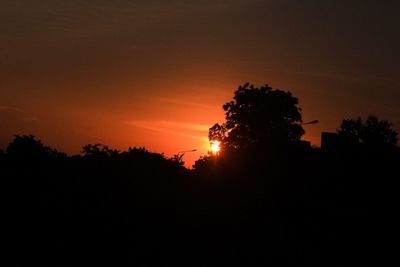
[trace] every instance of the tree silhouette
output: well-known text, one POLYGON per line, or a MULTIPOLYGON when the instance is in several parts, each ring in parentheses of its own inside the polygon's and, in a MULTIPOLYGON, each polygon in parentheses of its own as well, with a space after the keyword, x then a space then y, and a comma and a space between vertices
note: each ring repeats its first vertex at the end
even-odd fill
POLYGON ((15 135, 14 139, 8 146, 6 150, 7 157, 12 159, 25 160, 40 160, 52 157, 65 156, 65 153, 60 153, 56 150, 46 146, 39 140, 34 137, 36 136, 30 135, 15 135))
POLYGON ((184 163, 183 158, 184 154, 182 153, 178 154, 174 154, 171 158, 169 158, 170 161, 175 163, 179 165, 179 166, 183 166, 185 162, 184 163))
POLYGON ((378 148, 379 147, 395 147, 398 140, 397 137, 398 133, 392 129, 392 123, 388 121, 384 120, 379 120, 376 116, 370 115, 364 122, 360 117, 356 119, 347 119, 343 120, 338 131, 341 136, 348 140, 351 140, 357 143, 370 147, 378 148))
POLYGON ((298 99, 290 92, 274 89, 266 85, 259 88, 248 83, 238 88, 235 92, 233 100, 222 106, 225 112, 226 123, 221 124, 216 124, 209 129, 209 140, 220 140, 223 148, 228 148, 239 149, 275 143, 273 144, 291 143, 299 140, 304 133, 301 123, 302 121, 301 110, 298 106, 298 99))
POLYGON ((99 144, 89 144, 84 146, 83 145, 82 152, 85 157, 102 157, 104 158, 118 156, 120 153, 120 151, 115 149, 112 149, 105 145, 99 144))

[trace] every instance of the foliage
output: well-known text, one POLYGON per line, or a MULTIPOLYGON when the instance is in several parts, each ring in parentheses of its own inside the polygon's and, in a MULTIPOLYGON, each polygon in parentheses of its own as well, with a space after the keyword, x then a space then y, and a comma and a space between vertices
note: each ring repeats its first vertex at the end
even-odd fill
POLYGON ((395 147, 398 140, 397 136, 398 134, 392 127, 392 123, 388 121, 384 120, 379 120, 376 116, 370 115, 364 122, 360 117, 356 119, 344 119, 341 124, 339 130, 338 128, 338 133, 345 138, 353 140, 358 143, 371 147, 395 147))
POLYGON ((7 156, 14 159, 25 160, 42 160, 47 158, 64 157, 67 155, 65 153, 61 153, 56 150, 46 146, 39 140, 32 135, 15 135, 14 139, 8 146, 6 150, 7 156))
POLYGON ((227 148, 239 149, 257 145, 257 146, 274 143, 289 143, 298 141, 304 133, 301 123, 302 122, 301 109, 298 105, 298 99, 288 92, 277 89, 273 89, 267 85, 258 88, 248 83, 238 88, 234 95, 233 100, 223 105, 226 122, 222 124, 215 124, 209 131, 209 139, 212 140, 216 139, 221 141, 222 147, 227 148))
POLYGON ((117 156, 120 154, 120 150, 110 149, 108 146, 100 144, 89 144, 84 146, 83 145, 82 152, 85 157, 112 157, 117 156))
POLYGON ((173 162, 174 162, 179 165, 182 166, 184 165, 184 163, 183 159, 184 153, 178 153, 180 154, 175 154, 170 158, 168 159, 173 162))

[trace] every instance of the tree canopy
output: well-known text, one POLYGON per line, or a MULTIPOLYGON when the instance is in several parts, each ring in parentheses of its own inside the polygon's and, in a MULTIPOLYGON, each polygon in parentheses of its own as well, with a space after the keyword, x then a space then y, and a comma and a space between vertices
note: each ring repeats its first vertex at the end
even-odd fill
POLYGON ((252 84, 246 83, 238 88, 234 94, 233 100, 222 106, 225 112, 226 122, 222 124, 216 124, 209 129, 209 140, 219 140, 224 148, 239 149, 275 143, 287 143, 299 141, 304 132, 301 124, 302 122, 301 109, 298 105, 298 99, 293 96, 291 92, 277 89, 273 89, 267 85, 256 87, 252 84))
POLYGON ((14 139, 8 146, 6 150, 7 156, 14 159, 27 160, 39 160, 47 158, 56 157, 63 157, 66 155, 63 153, 61 153, 56 150, 46 146, 39 140, 32 135, 15 135, 14 139))
POLYGON ((392 123, 388 121, 378 119, 376 116, 370 115, 364 122, 360 117, 356 119, 344 119, 341 124, 338 130, 339 134, 347 139, 350 139, 360 144, 372 147, 395 147, 398 140, 397 136, 398 134, 392 127, 392 123))

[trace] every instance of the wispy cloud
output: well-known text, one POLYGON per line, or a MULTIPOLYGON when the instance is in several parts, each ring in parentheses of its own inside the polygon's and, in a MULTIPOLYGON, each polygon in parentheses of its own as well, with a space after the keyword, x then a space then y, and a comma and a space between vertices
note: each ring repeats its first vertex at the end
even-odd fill
POLYGON ((38 121, 38 118, 29 114, 28 114, 23 110, 19 108, 11 106, 5 105, 0 105, 0 112, 4 114, 6 116, 10 116, 16 119, 24 121, 38 121))
POLYGON ((4 105, 0 105, 0 111, 10 111, 14 112, 23 113, 23 110, 22 110, 18 108, 4 105))
POLYGON ((141 128, 154 131, 170 134, 183 137, 199 140, 205 140, 209 126, 208 125, 188 123, 181 122, 165 121, 154 121, 136 120, 132 120, 125 123, 141 128))
POLYGON ((355 73, 344 73, 324 71, 293 71, 295 72, 291 72, 291 73, 296 75, 307 76, 324 79, 328 79, 342 81, 360 83, 366 82, 370 83, 371 81, 378 82, 383 82, 388 81, 383 77, 373 76, 369 76, 367 82, 363 75, 355 73))
POLYGON ((209 127, 208 125, 201 124, 187 123, 181 122, 163 121, 156 121, 154 122, 160 125, 164 125, 168 127, 172 127, 190 130, 193 131, 199 131, 201 132, 208 131, 209 127))
POLYGON ((25 117, 21 120, 33 122, 38 121, 38 118, 34 117, 25 117))
POLYGON ((152 98, 152 100, 158 102, 171 104, 178 105, 186 106, 197 107, 207 109, 212 109, 216 107, 213 105, 208 104, 200 102, 190 100, 179 98, 152 98))

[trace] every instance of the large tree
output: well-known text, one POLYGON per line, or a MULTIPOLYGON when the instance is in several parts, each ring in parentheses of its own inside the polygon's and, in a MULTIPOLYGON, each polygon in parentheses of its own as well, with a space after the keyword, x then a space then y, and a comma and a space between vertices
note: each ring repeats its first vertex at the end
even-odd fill
POLYGON ((304 132, 301 124, 302 122, 301 109, 298 105, 298 99, 290 92, 277 89, 273 89, 267 85, 258 88, 248 83, 238 88, 234 95, 233 100, 222 106, 225 112, 226 123, 220 124, 215 124, 209 131, 209 140, 219 140, 224 148, 243 149, 243 148, 264 146, 265 145, 289 143, 299 141, 304 132))

